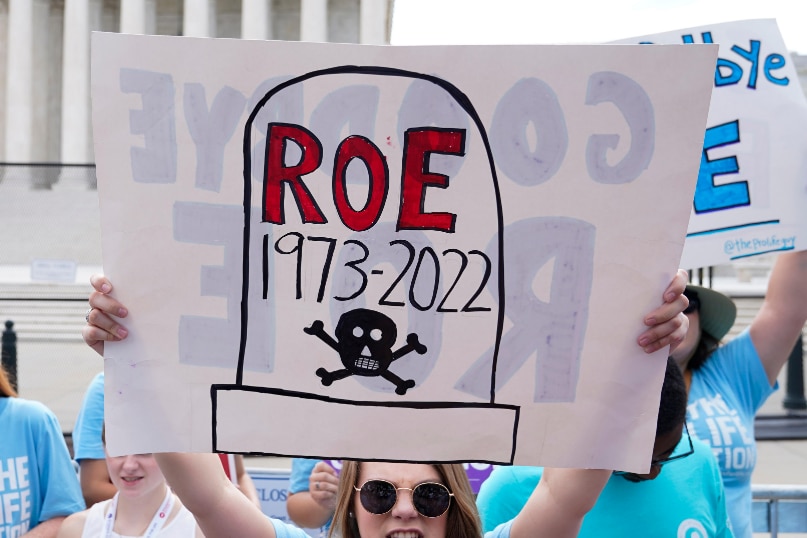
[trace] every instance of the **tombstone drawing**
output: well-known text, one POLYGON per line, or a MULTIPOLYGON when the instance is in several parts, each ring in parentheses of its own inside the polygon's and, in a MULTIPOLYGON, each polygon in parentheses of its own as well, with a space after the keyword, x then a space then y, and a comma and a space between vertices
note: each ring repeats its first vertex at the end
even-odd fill
POLYGON ((253 108, 244 131, 244 237, 240 348, 234 382, 211 386, 214 449, 229 452, 384 459, 396 461, 483 461, 508 464, 514 457, 519 408, 495 400, 495 359, 504 321, 502 211, 492 151, 482 123, 468 97, 450 83, 435 76, 394 68, 345 66, 311 72, 275 85, 253 108), (458 390, 454 384, 492 342, 493 355, 489 375, 490 394, 483 397, 458 390), (373 438, 366 443, 344 443, 331 435, 324 446, 321 433, 343 427, 351 431, 366 430, 370 424, 373 438), (468 439, 459 455, 455 442, 425 453, 420 438, 432 435, 437 447, 442 436, 468 439), (266 430, 265 440, 232 417, 252 409, 266 430), (479 413, 494 414, 497 432, 479 428, 479 413), (475 349, 464 335, 471 331, 483 341, 484 349, 475 349), (253 364, 265 365, 264 372, 254 372, 253 364))

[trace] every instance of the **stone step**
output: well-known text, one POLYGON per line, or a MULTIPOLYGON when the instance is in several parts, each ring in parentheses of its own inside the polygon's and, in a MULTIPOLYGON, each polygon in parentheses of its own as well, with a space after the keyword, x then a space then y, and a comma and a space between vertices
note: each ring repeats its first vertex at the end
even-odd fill
POLYGON ((81 340, 81 330, 85 322, 84 316, 88 307, 87 301, 90 286, 74 284, 12 284, 2 283, 0 287, 0 327, 5 331, 5 323, 8 319, 14 323, 13 328, 17 336, 17 342, 73 342, 81 340))

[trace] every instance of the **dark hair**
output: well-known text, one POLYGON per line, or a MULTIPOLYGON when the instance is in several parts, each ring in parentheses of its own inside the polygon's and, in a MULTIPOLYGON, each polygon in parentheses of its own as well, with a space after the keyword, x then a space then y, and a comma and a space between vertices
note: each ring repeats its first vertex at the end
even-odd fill
POLYGON ((12 385, 9 379, 4 367, 0 363, 0 397, 16 397, 17 394, 12 385))
POLYGON ((668 357, 665 375, 661 393, 657 423, 656 436, 663 435, 672 431, 683 423, 686 417, 687 403, 687 391, 682 372, 673 359, 668 357))
POLYGON ((703 366, 709 357, 720 345, 720 341, 705 330, 701 330, 701 334, 696 348, 692 356, 687 365, 687 369, 694 371, 703 366))
POLYGON ((688 299, 689 303, 682 313, 686 314, 700 311, 700 300, 697 292, 688 288, 684 292, 684 296, 688 299))

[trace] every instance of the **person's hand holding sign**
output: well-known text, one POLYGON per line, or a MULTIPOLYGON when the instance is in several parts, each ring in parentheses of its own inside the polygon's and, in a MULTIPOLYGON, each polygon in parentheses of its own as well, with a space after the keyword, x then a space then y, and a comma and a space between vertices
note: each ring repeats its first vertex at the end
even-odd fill
POLYGON ((684 269, 679 269, 673 280, 663 294, 664 304, 645 316, 644 322, 649 328, 640 335, 637 341, 646 353, 652 353, 668 345, 671 352, 682 342, 687 333, 689 322, 683 312, 689 303, 688 299, 683 295, 688 279, 688 274, 684 269))
MULTIPOLYGON (((688 321, 683 312, 688 304, 687 298, 683 295, 688 279, 688 273, 680 268, 663 295, 663 304, 645 316, 643 322, 648 327, 637 339, 637 343, 649 354, 669 345, 672 350, 683 341, 688 329, 688 321)), ((87 323, 81 333, 86 344, 103 356, 104 341, 120 341, 128 336, 128 330, 119 321, 128 315, 128 309, 110 295, 113 289, 110 281, 102 275, 92 275, 91 284, 94 289, 89 298, 90 309, 87 313, 86 319, 87 323)))
POLYGON ((82 330, 82 336, 86 344, 103 356, 104 341, 120 341, 128 336, 128 331, 117 321, 128 316, 128 310, 119 302, 109 295, 112 291, 112 284, 103 275, 93 275, 90 280, 91 284, 94 289, 89 298, 90 308, 87 312, 85 319, 87 323, 82 330))

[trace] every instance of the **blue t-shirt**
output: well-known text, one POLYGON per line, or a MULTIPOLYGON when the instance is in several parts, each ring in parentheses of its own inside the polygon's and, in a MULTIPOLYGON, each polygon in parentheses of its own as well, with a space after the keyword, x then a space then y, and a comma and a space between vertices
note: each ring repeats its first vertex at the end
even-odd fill
POLYGON ((710 446, 718 461, 726 493, 727 505, 735 535, 740 538, 752 538, 751 508, 752 504, 751 480, 757 457, 754 429, 754 415, 777 386, 771 387, 764 369, 747 329, 734 339, 716 350, 699 369, 692 372, 687 418, 690 433, 710 446))
POLYGON ((289 486, 289 493, 296 493, 309 491, 309 479, 315 465, 321 460, 301 458, 293 458, 291 464, 291 468, 289 486))
POLYGON ((104 373, 102 372, 95 376, 87 388, 82 405, 73 432, 73 443, 75 459, 79 461, 83 459, 105 459, 105 453, 102 438, 102 431, 104 419, 104 373))
POLYGON ((65 516, 83 510, 85 506, 76 474, 58 421, 53 413, 41 403, 12 397, 0 397, 0 511, 0 537, 21 536, 41 523, 54 517, 65 516))
MULTIPOLYGON (((302 458, 293 458, 291 464, 291 469, 288 493, 291 494, 309 491, 310 484, 309 479, 315 465, 322 460, 302 458)), ((332 519, 330 519, 321 527, 322 535, 326 535, 327 531, 330 527, 332 519)))
POLYGON ((288 523, 276 519, 270 518, 275 530, 276 538, 311 538, 306 532, 299 528, 288 523))
MULTIPOLYGON (((656 479, 635 483, 617 475, 612 475, 592 510, 585 517, 579 534, 581 538, 595 538, 646 536, 689 536, 726 538, 733 536, 729 527, 724 494, 718 468, 708 446, 693 439, 695 451, 692 455, 666 464, 656 479)), ((520 512, 540 480, 542 467, 498 467, 481 486, 477 501, 484 530, 492 529, 512 519, 520 512)), ((677 451, 685 448, 680 443, 677 451)), ((688 443, 683 437, 681 443, 688 443)))

